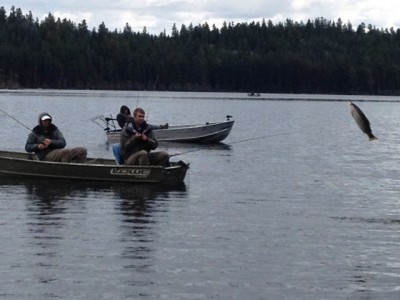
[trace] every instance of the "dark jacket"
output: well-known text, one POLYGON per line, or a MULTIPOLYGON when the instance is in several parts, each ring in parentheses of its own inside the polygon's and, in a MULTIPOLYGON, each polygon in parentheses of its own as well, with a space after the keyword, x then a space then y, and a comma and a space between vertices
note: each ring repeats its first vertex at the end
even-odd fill
POLYGON ((121 132, 120 140, 121 154, 124 160, 127 160, 130 155, 142 150, 149 152, 157 148, 158 147, 158 143, 154 136, 154 134, 152 130, 145 121, 140 128, 133 121, 126 124, 123 128, 121 132), (135 136, 136 133, 144 133, 148 137, 147 141, 143 141, 142 139, 135 136))
POLYGON ((41 126, 41 117, 46 114, 50 115, 47 113, 40 114, 38 119, 39 125, 35 126, 32 130, 27 139, 25 146, 25 150, 28 152, 34 152, 41 161, 51 150, 63 148, 66 146, 66 141, 61 131, 55 125, 51 123, 47 129, 41 126), (52 140, 52 142, 46 149, 42 150, 38 150, 38 145, 43 143, 43 140, 47 138, 52 140))
POLYGON ((120 113, 117 116, 117 121, 120 127, 123 128, 125 124, 132 121, 133 120, 133 116, 132 118, 129 108, 127 106, 123 105, 120 109, 120 113))

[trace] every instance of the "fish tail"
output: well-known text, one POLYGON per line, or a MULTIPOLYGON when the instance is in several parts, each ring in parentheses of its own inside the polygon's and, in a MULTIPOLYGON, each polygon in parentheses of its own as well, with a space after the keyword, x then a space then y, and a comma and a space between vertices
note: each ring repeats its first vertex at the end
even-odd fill
POLYGON ((377 140, 378 138, 372 134, 371 134, 367 137, 369 137, 369 141, 377 140))

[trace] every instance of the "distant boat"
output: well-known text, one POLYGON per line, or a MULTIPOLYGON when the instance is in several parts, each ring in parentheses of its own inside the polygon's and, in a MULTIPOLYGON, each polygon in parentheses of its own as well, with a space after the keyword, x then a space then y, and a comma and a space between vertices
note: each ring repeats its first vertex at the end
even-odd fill
MULTIPOLYGON (((116 161, 111 159, 95 158, 87 158, 85 163, 73 163, 42 161, 36 159, 35 154, 18 152, 4 151, 0 151, 0 176, 4 176, 7 178, 19 178, 48 179, 55 180, 60 179, 84 181, 107 182, 147 183, 160 184, 175 184, 183 182, 189 165, 181 161, 177 162, 171 162, 169 167, 156 166, 118 165, 116 161)), ((51 188, 51 182, 48 187, 51 188)))
MULTIPOLYGON (((220 122, 207 122, 202 124, 182 125, 170 125, 165 129, 155 129, 153 131, 158 142, 192 143, 205 144, 219 143, 227 137, 230 134, 235 120, 231 120, 232 116, 226 115, 227 120, 220 122)), ((103 124, 106 135, 107 142, 112 143, 119 143, 120 137, 121 129, 117 128, 116 119, 112 117, 97 116, 97 117, 90 119, 94 122, 99 125, 96 121, 100 120, 103 124)))
POLYGON ((259 97, 260 95, 260 93, 256 93, 252 92, 247 94, 249 95, 247 96, 252 96, 259 97))

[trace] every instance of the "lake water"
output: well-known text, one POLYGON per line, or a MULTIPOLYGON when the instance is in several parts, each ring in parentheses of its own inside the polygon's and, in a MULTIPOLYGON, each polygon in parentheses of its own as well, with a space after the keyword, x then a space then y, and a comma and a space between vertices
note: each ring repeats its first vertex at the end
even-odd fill
POLYGON ((122 104, 145 107, 150 122, 157 124, 182 124, 224 120, 228 113, 236 120, 231 134, 222 144, 216 146, 164 145, 159 147, 191 165, 183 186, 171 188, 61 181, 18 181, 1 178, 0 211, 0 299, 400 299, 400 97, 384 97, 305 95, 265 95, 254 97, 238 94, 25 90, 27 91, 0 91, 0 109, 15 117, 20 123, 4 115, 0 119, 1 149, 22 151, 30 128, 36 125, 39 112, 48 111, 63 132, 69 146, 86 146, 91 157, 113 157, 101 128, 88 119, 100 114, 116 114, 122 104), (370 142, 351 117, 348 102, 352 99, 368 117, 377 140, 370 142))

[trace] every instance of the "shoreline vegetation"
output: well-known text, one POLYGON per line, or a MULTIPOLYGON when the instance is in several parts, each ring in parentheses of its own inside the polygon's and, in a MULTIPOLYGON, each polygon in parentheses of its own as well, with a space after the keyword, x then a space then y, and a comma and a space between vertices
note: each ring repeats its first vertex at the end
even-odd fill
POLYGON ((320 94, 367 95, 400 95, 400 29, 379 29, 372 25, 361 24, 354 28, 351 23, 343 23, 340 18, 335 21, 318 18, 299 23, 288 19, 284 22, 274 24, 269 20, 247 23, 224 23, 220 29, 206 23, 197 25, 182 25, 179 30, 174 23, 170 34, 165 31, 157 35, 147 33, 146 28, 141 32, 133 32, 128 23, 122 30, 110 31, 104 23, 90 30, 84 20, 78 24, 66 19, 56 19, 51 13, 41 22, 30 13, 24 14, 20 8, 12 7, 8 14, 4 7, 0 7, 0 89, 132 90, 218 92, 320 94))

